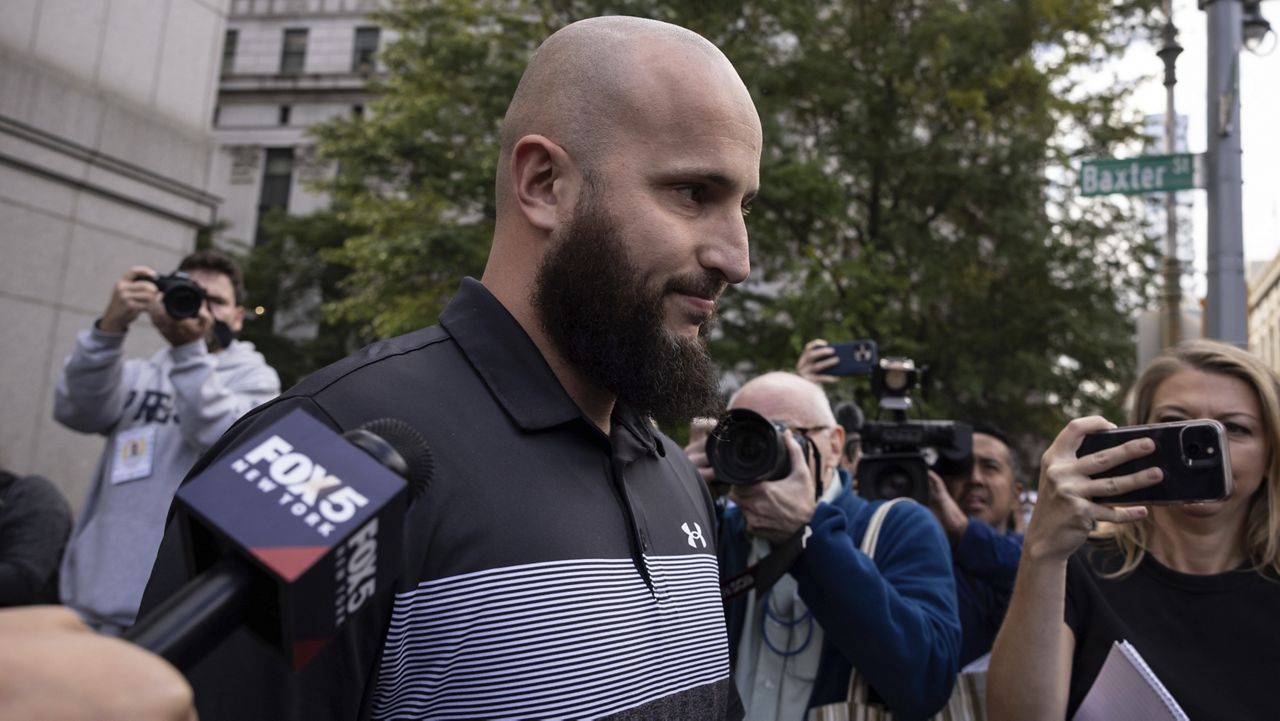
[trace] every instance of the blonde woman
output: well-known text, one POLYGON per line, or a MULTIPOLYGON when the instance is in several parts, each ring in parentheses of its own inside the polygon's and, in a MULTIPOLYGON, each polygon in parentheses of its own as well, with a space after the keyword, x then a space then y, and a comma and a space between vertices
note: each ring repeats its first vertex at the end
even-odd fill
POLYGON ((1160 482, 1159 470, 1094 480, 1090 477, 1152 452, 1151 442, 1145 439, 1077 459, 1076 452, 1084 436, 1113 426, 1097 416, 1073 421, 1060 433, 1043 457, 1038 503, 1028 529, 1012 602, 994 648, 988 682, 991 719, 1059 719, 1072 716, 1094 681, 1114 641, 1125 640, 1134 645, 1191 719, 1280 719, 1280 477, 1280 379, 1258 359, 1237 347, 1197 340, 1169 350, 1146 369, 1135 388, 1134 424, 1208 418, 1220 421, 1227 429, 1234 488, 1221 502, 1151 507, 1107 507, 1089 500, 1160 482))

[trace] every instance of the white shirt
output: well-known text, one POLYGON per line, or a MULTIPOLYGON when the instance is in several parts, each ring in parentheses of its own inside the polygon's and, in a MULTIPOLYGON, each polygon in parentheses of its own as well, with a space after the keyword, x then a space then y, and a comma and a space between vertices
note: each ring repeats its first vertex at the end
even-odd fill
MULTIPOLYGON (((739 644, 735 680, 746 711, 745 721, 770 721, 805 718, 818 670, 824 637, 823 632, 799 596, 796 580, 789 574, 784 574, 762 598, 755 592, 748 594, 744 627, 739 644), (762 635, 762 624, 768 643, 762 635)), ((753 538, 747 561, 749 567, 773 550, 764 539, 753 538)), ((821 501, 831 503, 843 489, 837 475, 823 494, 821 501)))

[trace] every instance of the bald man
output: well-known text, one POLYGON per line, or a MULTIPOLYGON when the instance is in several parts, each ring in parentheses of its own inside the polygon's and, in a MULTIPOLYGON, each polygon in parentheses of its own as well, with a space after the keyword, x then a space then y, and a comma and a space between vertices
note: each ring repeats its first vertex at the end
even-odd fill
MULTIPOLYGON (((761 125, 745 85, 721 51, 691 31, 655 21, 611 16, 573 23, 548 38, 529 62, 504 120, 496 181, 497 219, 491 252, 481 280, 466 279, 434 327, 378 343, 314 375, 234 428, 193 473, 282 415, 302 407, 339 431, 385 416, 406 420, 428 440, 436 460, 433 480, 409 513, 400 581, 394 599, 349 621, 343 634, 295 677, 241 633, 191 674, 202 718, 593 718, 713 719, 739 716, 720 601, 711 497, 689 461, 650 421, 717 414, 718 390, 704 339, 721 292, 749 271, 744 209, 757 190, 761 125)), ((146 598, 153 605, 173 589, 163 581, 160 560, 146 598)))
MULTIPOLYGON (((733 506, 726 508, 718 551, 725 577, 734 577, 784 546, 799 531, 805 540, 786 573, 770 588, 734 598, 726 608, 735 680, 749 719, 804 719, 808 709, 845 700, 853 668, 868 683, 876 699, 900 719, 924 719, 945 706, 957 675, 960 634, 948 544, 927 509, 909 502, 895 504, 886 512, 872 559, 858 549, 872 516, 885 502, 867 502, 850 492, 850 476, 839 466, 844 445, 844 430, 837 422, 824 393, 817 384, 792 373, 774 372, 750 380, 731 398, 730 408, 750 409, 787 428, 793 470, 785 479, 732 487, 733 506), (808 438, 821 461, 812 472, 803 460, 799 441, 808 438)), ((701 442, 686 447, 686 452, 708 481, 716 479, 701 442)))

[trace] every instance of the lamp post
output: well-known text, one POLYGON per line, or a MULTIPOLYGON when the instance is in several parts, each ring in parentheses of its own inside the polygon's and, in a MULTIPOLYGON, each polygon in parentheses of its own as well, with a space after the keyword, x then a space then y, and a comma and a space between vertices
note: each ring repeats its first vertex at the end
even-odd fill
MULTIPOLYGON (((1177 255, 1178 247, 1177 240, 1178 228, 1176 192, 1171 191, 1166 194, 1165 204, 1166 216, 1166 244, 1163 262, 1163 346, 1168 347, 1175 345, 1181 340, 1181 268, 1177 255)), ((1163 8, 1166 19, 1162 34, 1163 42, 1157 54, 1164 63, 1164 85, 1166 89, 1165 136, 1165 153, 1170 154, 1176 153, 1176 114, 1174 89, 1176 84, 1175 62, 1183 50, 1177 41, 1177 30, 1172 17, 1172 0, 1164 0, 1163 8)))
POLYGON ((1259 11, 1260 0, 1199 0, 1199 7, 1208 14, 1207 139, 1205 161, 1205 182, 1208 193, 1208 268, 1206 308, 1206 336, 1246 348, 1248 341, 1243 249, 1242 192, 1239 78, 1239 50, 1246 39, 1251 50, 1264 42, 1271 28, 1259 11))

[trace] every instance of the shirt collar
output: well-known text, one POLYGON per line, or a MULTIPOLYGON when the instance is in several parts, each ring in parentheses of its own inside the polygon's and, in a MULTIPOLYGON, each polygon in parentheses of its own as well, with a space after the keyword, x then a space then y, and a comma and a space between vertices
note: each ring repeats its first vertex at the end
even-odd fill
MULTIPOLYGON (((583 417, 581 411, 569 396, 533 341, 506 308, 476 279, 468 277, 462 280, 458 292, 441 314, 439 322, 456 342, 464 355, 497 400, 522 430, 535 431, 566 423, 583 417)), ((663 453, 654 428, 643 416, 619 402, 613 412, 613 441, 620 451, 635 443, 631 450, 637 454, 663 453)))

